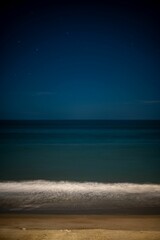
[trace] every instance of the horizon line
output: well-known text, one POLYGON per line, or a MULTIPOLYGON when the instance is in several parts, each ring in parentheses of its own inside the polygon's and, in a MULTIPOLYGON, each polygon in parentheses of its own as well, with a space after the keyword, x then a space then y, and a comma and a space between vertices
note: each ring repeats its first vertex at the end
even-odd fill
POLYGON ((0 119, 1 123, 3 121, 160 121, 160 119, 0 119))

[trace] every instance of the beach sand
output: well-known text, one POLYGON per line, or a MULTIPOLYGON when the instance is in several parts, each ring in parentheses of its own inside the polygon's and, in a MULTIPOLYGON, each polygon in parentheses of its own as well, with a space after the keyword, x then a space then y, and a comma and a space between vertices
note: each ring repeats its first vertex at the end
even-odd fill
POLYGON ((6 214, 0 214, 0 240, 4 239, 5 240, 21 240, 19 239, 28 240, 49 240, 53 239, 60 240, 67 240, 71 239, 74 240, 87 239, 98 240, 102 239, 109 240, 143 240, 160 240, 160 216, 158 215, 152 216, 146 215, 127 215, 123 216, 119 215, 38 215, 6 214))

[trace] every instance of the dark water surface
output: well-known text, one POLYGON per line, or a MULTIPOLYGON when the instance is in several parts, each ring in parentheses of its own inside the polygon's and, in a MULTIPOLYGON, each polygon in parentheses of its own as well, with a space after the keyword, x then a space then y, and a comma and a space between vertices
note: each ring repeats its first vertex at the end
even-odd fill
POLYGON ((73 213, 133 213, 160 214, 160 121, 77 121, 79 120, 69 121, 0 121, 0 212, 28 212, 73 213))
POLYGON ((1 122, 0 134, 0 170, 1 168, 0 177, 1 180, 24 180, 43 179, 52 180, 83 181, 112 182, 160 183, 160 121, 75 121, 71 121, 15 121, 1 122))

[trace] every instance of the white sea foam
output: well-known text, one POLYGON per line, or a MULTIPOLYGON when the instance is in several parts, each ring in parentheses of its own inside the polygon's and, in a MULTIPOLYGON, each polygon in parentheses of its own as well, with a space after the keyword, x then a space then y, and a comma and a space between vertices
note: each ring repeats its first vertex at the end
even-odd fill
POLYGON ((53 210, 70 209, 80 209, 84 210, 89 209, 101 209, 102 211, 106 211, 110 209, 123 209, 127 207, 131 209, 150 208, 154 209, 155 208, 160 209, 160 184, 146 184, 124 183, 107 183, 85 182, 84 183, 78 182, 73 182, 61 181, 57 182, 53 181, 36 180, 36 181, 7 182, 0 182, 0 209, 15 210, 33 210, 40 209, 38 210, 47 209, 53 210))
POLYGON ((126 193, 156 193, 154 192, 160 193, 160 184, 147 184, 125 183, 107 183, 87 182, 83 182, 55 181, 36 180, 34 180, 36 181, 22 181, 18 182, 12 181, 4 182, 0 182, 0 193, 5 192, 58 192, 56 191, 61 192, 76 193, 83 192, 85 193, 90 192, 97 192, 101 193, 108 192, 119 193, 117 192, 126 193))

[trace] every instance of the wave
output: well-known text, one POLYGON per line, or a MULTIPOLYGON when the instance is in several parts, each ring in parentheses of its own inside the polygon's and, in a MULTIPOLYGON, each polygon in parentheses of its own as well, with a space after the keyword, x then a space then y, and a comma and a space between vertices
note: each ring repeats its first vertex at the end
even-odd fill
POLYGON ((108 183, 86 182, 53 181, 35 180, 36 181, 6 182, 0 182, 0 212, 6 211, 39 212, 49 212, 53 213, 62 212, 73 212, 108 213, 117 212, 126 213, 124 212, 140 213, 144 212, 149 213, 156 213, 160 214, 160 184, 146 184, 124 183, 108 183))

